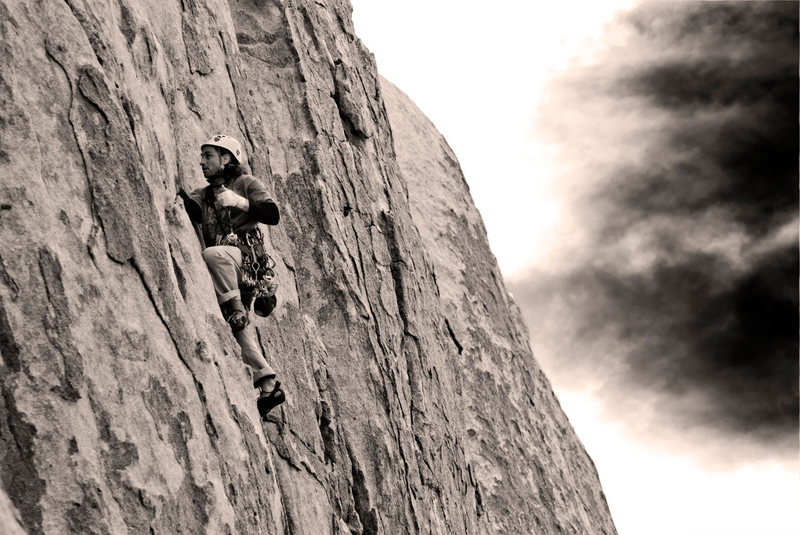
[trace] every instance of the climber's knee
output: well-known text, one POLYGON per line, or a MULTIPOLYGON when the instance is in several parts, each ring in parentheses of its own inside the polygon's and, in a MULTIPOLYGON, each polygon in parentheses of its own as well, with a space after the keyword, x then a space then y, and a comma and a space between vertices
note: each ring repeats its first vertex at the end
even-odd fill
POLYGON ((220 306, 223 316, 230 326, 233 332, 237 333, 243 330, 249 323, 249 319, 247 313, 242 304, 241 299, 237 297, 221 303, 220 306))
POLYGON ((204 260, 209 267, 217 266, 223 264, 236 263, 224 246, 213 246, 207 248, 201 253, 204 260))

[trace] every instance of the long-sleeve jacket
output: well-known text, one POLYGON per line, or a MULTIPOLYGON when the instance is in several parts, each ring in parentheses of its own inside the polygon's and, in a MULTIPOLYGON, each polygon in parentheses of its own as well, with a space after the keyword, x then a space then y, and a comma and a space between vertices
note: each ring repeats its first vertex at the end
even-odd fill
POLYGON ((231 232, 239 234, 255 228, 258 223, 273 225, 278 224, 280 217, 277 205, 270 197, 263 185, 251 175, 244 174, 232 179, 227 180, 224 186, 249 201, 249 208, 247 212, 234 207, 230 208, 222 208, 216 201, 212 187, 208 186, 196 189, 187 195, 183 190, 180 193, 189 217, 193 222, 201 224, 204 240, 207 247, 219 243, 218 236, 223 237, 231 232))

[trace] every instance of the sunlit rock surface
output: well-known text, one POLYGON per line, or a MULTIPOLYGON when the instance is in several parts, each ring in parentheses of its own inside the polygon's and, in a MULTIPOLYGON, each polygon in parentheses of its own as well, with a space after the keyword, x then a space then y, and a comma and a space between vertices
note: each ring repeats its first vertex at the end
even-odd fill
POLYGON ((459 395, 464 407, 460 421, 466 435, 465 458, 478 485, 475 492, 486 513, 489 531, 500 533, 616 533, 593 464, 560 407, 548 381, 532 355, 528 333, 519 311, 504 286, 502 276, 490 248, 482 219, 473 202, 456 157, 441 134, 408 97, 388 81, 380 79, 402 175, 408 187, 412 219, 416 223, 432 262, 445 323, 457 353, 459 395))
POLYGON ((532 357, 518 313, 508 297, 453 154, 420 113, 388 84, 380 85, 372 56, 354 35, 348 2, 80 1, 45 3, 0 0, 0 101, 0 241, 0 526, 2 533, 292 533, 615 533, 595 472, 532 357), (217 307, 198 241, 175 193, 205 184, 197 165, 199 142, 217 131, 242 139, 251 167, 282 208, 281 225, 267 229, 268 245, 278 263, 280 306, 270 319, 254 318, 261 343, 287 390, 289 400, 262 425, 247 371, 217 307), (390 96, 394 137, 381 91, 390 96), (415 130, 431 142, 415 148, 415 130))

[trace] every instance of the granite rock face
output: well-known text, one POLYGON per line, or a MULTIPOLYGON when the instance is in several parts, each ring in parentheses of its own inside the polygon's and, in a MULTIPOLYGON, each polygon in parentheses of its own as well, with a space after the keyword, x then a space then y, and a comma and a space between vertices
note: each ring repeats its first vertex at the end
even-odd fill
POLYGON ((373 59, 354 34, 348 1, 70 0, 55 3, 0 0, 0 167, 0 526, 3 533, 292 533, 615 533, 595 471, 532 357, 521 321, 505 290, 454 156, 423 116, 392 87, 379 83, 373 59), (254 320, 262 347, 287 388, 288 400, 265 424, 259 420, 249 376, 217 307, 195 232, 175 194, 205 184, 198 167, 198 143, 217 131, 242 139, 251 167, 282 208, 281 225, 267 229, 268 246, 277 260, 280 305, 271 318, 254 320), (416 128, 434 143, 427 153, 412 143, 416 128), (383 91, 393 111, 387 116, 383 91))
POLYGON ((412 218, 417 225, 433 266, 445 324, 458 353, 460 397, 464 405, 462 416, 466 434, 465 458, 479 484, 475 490, 488 516, 486 533, 616 533, 592 462, 561 409, 549 383, 531 352, 528 332, 519 310, 506 289, 494 256, 490 251, 487 234, 456 157, 444 138, 411 100, 384 78, 381 83, 394 138, 398 163, 408 188, 412 218))

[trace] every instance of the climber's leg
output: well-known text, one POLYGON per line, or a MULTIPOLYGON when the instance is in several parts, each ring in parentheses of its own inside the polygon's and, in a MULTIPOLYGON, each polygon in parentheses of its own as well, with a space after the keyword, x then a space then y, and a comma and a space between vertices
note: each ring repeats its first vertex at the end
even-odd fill
POLYGON ((242 256, 240 248, 232 246, 213 246, 205 249, 202 254, 203 258, 207 265, 213 281, 218 301, 221 304, 234 298, 240 298, 239 281, 242 256))
POLYGON ((253 328, 248 325, 247 313, 242 303, 239 286, 242 260, 241 251, 235 246, 214 246, 206 249, 203 253, 203 257, 210 271, 219 303, 226 321, 229 323, 242 352, 242 359, 252 370, 254 386, 262 391, 257 404, 262 418, 266 418, 267 412, 285 400, 285 396, 279 382, 275 381, 275 373, 264 357, 253 328))
POLYGON ((254 331, 253 327, 249 326, 233 334, 242 349, 242 359, 252 370, 254 386, 262 386, 258 384, 263 379, 274 379, 276 374, 264 357, 254 331))
POLYGON ((239 287, 239 280, 241 276, 241 268, 242 256, 239 248, 232 246, 213 246, 203 251, 203 257, 209 269, 223 316, 230 325, 234 333, 243 329, 250 322, 241 300, 241 293, 239 287))

